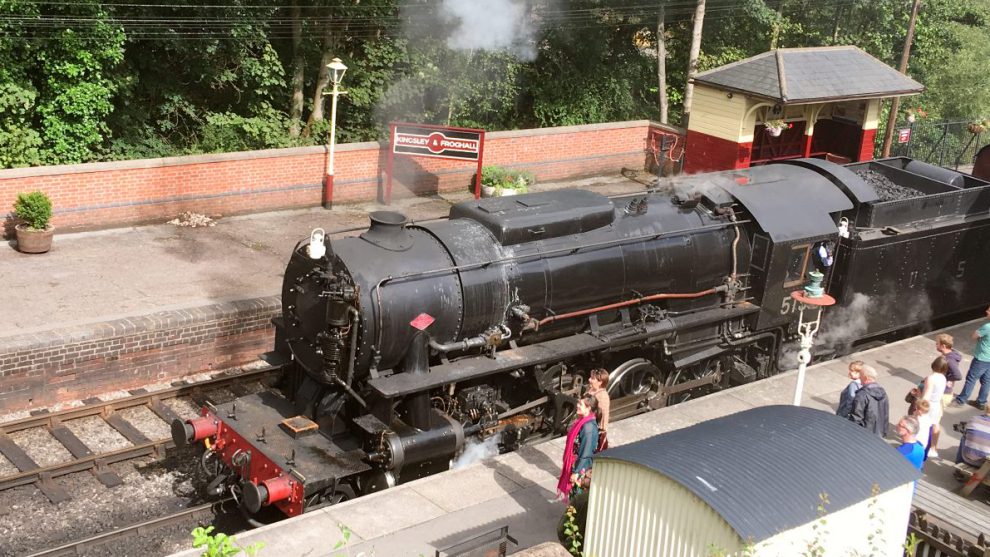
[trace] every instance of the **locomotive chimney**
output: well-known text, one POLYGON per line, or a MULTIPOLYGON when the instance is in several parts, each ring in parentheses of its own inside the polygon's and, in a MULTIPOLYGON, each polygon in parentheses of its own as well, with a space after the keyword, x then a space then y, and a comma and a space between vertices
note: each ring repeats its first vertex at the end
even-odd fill
POLYGON ((370 213, 370 229, 360 235, 362 239, 390 251, 406 251, 412 244, 412 237, 404 227, 407 222, 405 215, 391 211, 376 211, 370 213))

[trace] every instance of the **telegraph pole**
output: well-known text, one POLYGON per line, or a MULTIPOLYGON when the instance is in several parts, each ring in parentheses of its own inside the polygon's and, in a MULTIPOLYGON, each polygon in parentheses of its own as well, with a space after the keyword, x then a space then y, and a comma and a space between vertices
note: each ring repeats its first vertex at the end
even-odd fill
MULTIPOLYGON (((899 71, 906 75, 914 33, 917 16, 920 8, 921 0, 914 0, 910 17, 909 24, 900 62, 899 71)), ((884 135, 882 151, 882 157, 889 157, 893 133, 899 107, 899 97, 894 97, 892 100, 884 135)))

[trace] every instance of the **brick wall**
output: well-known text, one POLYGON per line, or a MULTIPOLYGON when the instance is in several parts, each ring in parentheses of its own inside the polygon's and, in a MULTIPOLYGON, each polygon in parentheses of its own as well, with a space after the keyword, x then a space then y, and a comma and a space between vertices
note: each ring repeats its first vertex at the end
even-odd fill
POLYGON ((259 355, 272 349, 275 333, 270 321, 280 310, 280 297, 267 297, 257 299, 217 304, 184 310, 159 312, 154 314, 34 334, 0 338, 0 414, 21 410, 45 407, 61 401, 82 399, 104 392, 141 387, 148 384, 178 378, 205 370, 231 367, 255 360, 259 355))
POLYGON ((752 142, 738 143, 691 130, 687 134, 685 151, 684 172, 689 173, 694 173, 716 171, 748 167, 751 154, 752 142))
MULTIPOLYGON (((54 225, 62 230, 102 228, 165 220, 183 211, 226 215, 320 205, 327 152, 324 146, 61 166, 0 170, 0 215, 8 212, 18 192, 42 189, 52 197, 55 210, 54 225)), ((488 133, 485 149, 485 163, 530 170, 541 180, 555 180, 629 168, 642 169, 653 157, 648 152, 647 137, 651 130, 680 135, 682 131, 644 120, 640 121, 488 133)), ((336 151, 334 201, 341 203, 375 200, 384 184, 387 151, 377 143, 340 144, 336 151)), ((393 198, 470 187, 476 164, 441 159, 396 157, 393 175, 393 198)))

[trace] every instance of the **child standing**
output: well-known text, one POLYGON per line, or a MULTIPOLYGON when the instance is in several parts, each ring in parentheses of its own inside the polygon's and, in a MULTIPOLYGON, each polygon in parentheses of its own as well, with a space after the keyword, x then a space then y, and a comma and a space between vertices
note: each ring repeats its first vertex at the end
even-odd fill
POLYGON ((842 418, 848 418, 852 408, 852 402, 856 393, 862 386, 860 375, 864 362, 857 360, 850 363, 848 367, 848 376, 851 381, 841 393, 838 407, 836 411, 836 415, 842 418))

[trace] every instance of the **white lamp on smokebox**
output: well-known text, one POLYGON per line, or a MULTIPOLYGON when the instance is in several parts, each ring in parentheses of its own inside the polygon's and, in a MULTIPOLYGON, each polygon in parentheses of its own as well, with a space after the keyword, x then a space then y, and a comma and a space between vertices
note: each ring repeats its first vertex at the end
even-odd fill
POLYGON ((799 319, 798 330, 801 348, 798 354, 798 375, 794 394, 793 405, 800 407, 807 366, 811 359, 811 351, 814 336, 819 330, 823 308, 834 305, 836 301, 833 297, 825 293, 821 284, 824 279, 824 274, 817 271, 810 271, 808 275, 808 283, 803 290, 793 291, 790 295, 799 305, 799 319), (804 317, 805 309, 814 309, 814 320, 805 321, 804 317))
POLYGON ((326 209, 332 209, 333 199, 334 162, 336 115, 338 96, 347 93, 338 88, 348 67, 338 58, 334 58, 327 66, 329 73, 329 78, 332 84, 332 91, 323 93, 332 96, 330 134, 327 162, 322 201, 322 206, 326 209))

